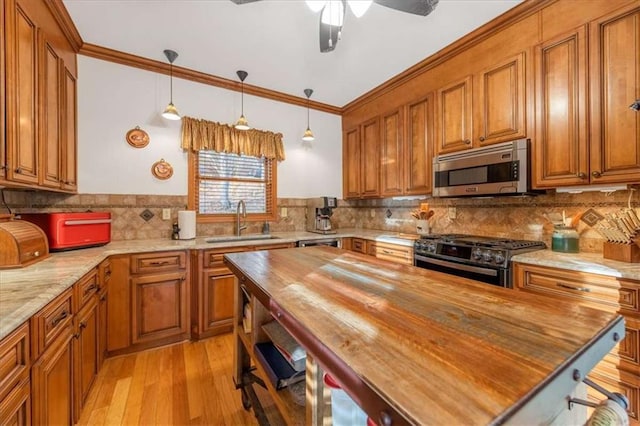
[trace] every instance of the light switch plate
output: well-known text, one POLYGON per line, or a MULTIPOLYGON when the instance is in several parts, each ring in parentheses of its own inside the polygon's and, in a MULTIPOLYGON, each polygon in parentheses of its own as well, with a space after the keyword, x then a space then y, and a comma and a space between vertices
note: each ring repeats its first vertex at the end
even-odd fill
POLYGON ((456 219, 457 215, 456 207, 449 207, 448 210, 448 215, 449 219, 456 219))
POLYGON ((169 208, 163 208, 162 211, 162 220, 169 220, 171 217, 171 209, 169 208))
POLYGON ((286 218, 287 216, 287 209, 286 207, 282 207, 281 210, 281 216, 282 218, 286 218))

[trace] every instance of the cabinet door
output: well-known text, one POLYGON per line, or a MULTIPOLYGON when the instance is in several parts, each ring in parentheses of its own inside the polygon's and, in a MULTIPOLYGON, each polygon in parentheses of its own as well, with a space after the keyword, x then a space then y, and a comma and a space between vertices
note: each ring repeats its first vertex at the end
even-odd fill
POLYGON ((380 145, 380 196, 392 196, 402 194, 403 190, 403 133, 402 135, 403 123, 402 110, 398 110, 382 116, 381 124, 382 128, 382 139, 380 145))
POLYGON ((0 6, 0 21, 3 25, 0 25, 0 103, 0 117, 4 117, 4 119, 0 119, 0 181, 6 178, 7 159, 6 154, 6 104, 7 100, 6 93, 6 48, 6 37, 5 12, 4 1, 0 6))
POLYGON ((76 118, 77 112, 76 100, 77 85, 75 76, 66 68, 64 70, 64 121, 62 137, 62 165, 63 189, 74 193, 77 189, 77 139, 76 118))
POLYGON ((7 66, 7 142, 8 161, 7 178, 12 181, 34 185, 38 183, 38 157, 37 118, 37 30, 36 25, 25 12, 18 1, 8 0, 6 38, 14 40, 7 44, 6 56, 7 66))
POLYGON ((478 74, 477 95, 477 103, 474 108, 475 112, 474 129, 476 137, 474 142, 481 146, 493 144, 526 137, 525 112, 525 54, 521 53, 502 62, 478 74))
POLYGON ((362 125, 361 152, 361 181, 362 197, 367 198, 376 197, 380 195, 379 163, 380 155, 379 151, 380 137, 380 132, 379 119, 376 118, 367 122, 362 125))
POLYGON ((590 170, 592 183, 635 182, 640 181, 640 113, 628 108, 636 99, 640 99, 640 8, 636 3, 621 12, 601 18, 591 23, 590 34, 591 83, 592 119, 590 170))
POLYGON ((361 156, 360 149, 360 132, 358 127, 347 131, 344 133, 343 142, 344 146, 343 147, 343 195, 345 199, 352 198, 358 198, 360 195, 360 160, 361 156))
POLYGON ((76 316, 75 320, 76 324, 76 330, 74 346, 74 384, 75 382, 74 394, 75 420, 78 420, 80 413, 90 389, 94 382, 98 372, 98 304, 95 296, 76 316))
POLYGON ((437 133, 436 140, 438 153, 444 153, 464 150, 472 147, 472 77, 468 75, 465 79, 453 83, 438 90, 437 95, 437 133))
POLYGON ((426 194, 431 192, 432 188, 433 126, 433 96, 431 94, 426 98, 413 104, 409 104, 407 108, 407 115, 405 153, 405 193, 413 195, 418 194, 426 194))
POLYGON ((32 367, 32 412, 33 424, 40 425, 73 425, 72 408, 72 373, 73 347, 71 327, 68 327, 66 331, 49 347, 32 367))
POLYGON ((98 299, 98 331, 97 354, 98 370, 100 369, 104 362, 107 352, 107 340, 108 332, 107 334, 108 312, 108 292, 104 291, 99 294, 98 299))
POLYGON ((233 327, 233 305, 235 277, 227 268, 220 268, 215 270, 205 271, 203 274, 202 290, 201 292, 203 305, 203 334, 210 331, 214 334, 227 331, 231 331, 233 327))
POLYGON ((109 292, 109 302, 107 306, 107 348, 108 352, 112 352, 124 349, 130 346, 131 342, 130 332, 131 330, 131 293, 129 281, 130 255, 110 256, 110 277, 108 290, 109 292))
POLYGON ((585 29, 580 27, 577 31, 566 34, 537 46, 535 50, 536 120, 536 137, 533 146, 533 157, 535 174, 534 183, 537 188, 554 187, 588 183, 587 106, 587 89, 586 85, 587 69, 587 58, 585 29))
POLYGON ((61 106, 61 95, 60 91, 61 81, 61 59, 48 41, 41 37, 41 73, 40 86, 42 106, 40 110, 40 131, 41 151, 40 162, 41 166, 40 185, 58 189, 61 184, 60 144, 61 138, 60 124, 61 106))
POLYGON ((188 306, 186 278, 186 272, 172 272, 137 276, 131 278, 132 338, 132 344, 143 343, 176 336, 188 333, 188 306))
POLYGON ((31 425, 31 392, 30 381, 27 379, 15 388, 4 398, 0 402, 0 425, 27 426, 31 425))

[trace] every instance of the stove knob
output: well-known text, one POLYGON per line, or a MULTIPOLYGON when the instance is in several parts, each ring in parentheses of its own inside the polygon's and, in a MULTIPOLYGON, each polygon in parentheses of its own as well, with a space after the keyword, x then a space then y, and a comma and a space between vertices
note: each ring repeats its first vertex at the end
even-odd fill
POLYGON ((489 262, 491 262, 493 255, 491 251, 485 251, 482 256, 484 261, 489 262))
POLYGON ((482 253, 480 249, 477 249, 472 252, 472 256, 474 260, 480 260, 482 257, 482 253))
POLYGON ((497 264, 501 264, 505 261, 505 257, 504 257, 503 253, 498 252, 495 256, 494 258, 494 262, 497 264))
POLYGON ((436 250, 436 244, 432 242, 430 243, 428 243, 426 249, 429 252, 435 252, 436 250))

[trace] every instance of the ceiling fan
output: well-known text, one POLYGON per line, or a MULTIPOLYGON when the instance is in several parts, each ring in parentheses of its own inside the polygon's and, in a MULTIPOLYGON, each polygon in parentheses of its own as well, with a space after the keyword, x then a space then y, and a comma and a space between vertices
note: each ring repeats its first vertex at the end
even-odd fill
MULTIPOLYGON (((320 49, 321 52, 329 52, 334 50, 340 38, 347 4, 355 16, 359 18, 366 12, 371 4, 375 3, 393 9, 412 14, 426 16, 434 10, 439 0, 306 0, 306 3, 313 12, 321 12, 320 17, 319 35, 320 49)), ((254 2, 261 0, 230 0, 234 3, 239 5, 254 2)))

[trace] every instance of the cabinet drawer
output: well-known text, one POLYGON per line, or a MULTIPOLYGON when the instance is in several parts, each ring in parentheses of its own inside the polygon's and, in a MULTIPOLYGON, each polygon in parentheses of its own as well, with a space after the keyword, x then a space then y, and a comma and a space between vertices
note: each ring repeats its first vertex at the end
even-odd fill
POLYGON ((636 374, 640 374, 640 320, 625 317, 625 338, 617 344, 605 357, 601 365, 630 372, 636 374))
POLYGON ((247 246, 238 247, 220 248, 214 249, 204 250, 203 257, 203 264, 204 268, 209 268, 224 267, 223 258, 224 254, 231 253, 248 251, 251 249, 247 246))
POLYGON ((63 293, 51 302, 31 318, 32 344, 33 359, 37 359, 42 352, 66 329, 71 328, 73 315, 72 292, 73 288, 70 288, 63 293))
POLYGON ((88 273, 75 284, 74 287, 76 292, 76 296, 75 298, 78 303, 75 311, 79 311, 99 290, 98 275, 98 271, 94 268, 95 269, 88 273))
POLYGON ((6 397, 0 398, 0 424, 4 425, 27 426, 32 424, 31 419, 31 388, 29 379, 27 378, 10 392, 6 397))
POLYGON ((352 245, 352 251, 357 252, 364 254, 365 254, 365 240, 360 238, 353 238, 351 243, 352 245))
POLYGON ((404 264, 413 265, 413 248, 375 242, 368 242, 367 247, 367 254, 382 259, 404 264))
POLYGON ((0 343, 0 401, 2 401, 9 392, 24 378, 29 376, 30 361, 29 348, 29 325, 26 321, 22 326, 6 337, 0 343))
POLYGON ((253 247, 252 248, 257 251, 264 250, 271 250, 280 249, 291 248, 295 247, 295 243, 273 243, 275 244, 271 244, 257 245, 253 247))
POLYGON ((171 252, 166 252, 150 253, 136 254, 131 256, 131 273, 135 274, 146 273, 152 273, 180 269, 184 269, 186 266, 186 253, 183 251, 175 251, 171 252))
POLYGON ((515 264, 514 274, 515 282, 517 288, 535 293, 562 297, 580 301, 597 308, 617 311, 624 314, 638 315, 640 312, 638 296, 640 284, 626 280, 618 280, 612 277, 529 265, 515 264))

